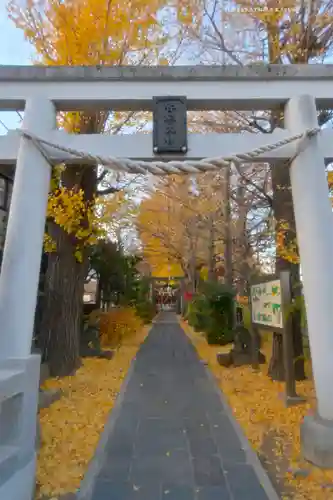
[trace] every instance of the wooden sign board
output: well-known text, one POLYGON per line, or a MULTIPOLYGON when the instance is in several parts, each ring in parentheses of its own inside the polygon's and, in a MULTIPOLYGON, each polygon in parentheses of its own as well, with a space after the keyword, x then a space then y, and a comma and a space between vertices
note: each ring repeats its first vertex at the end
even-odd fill
POLYGON ((281 288, 281 283, 280 279, 275 279, 273 280, 251 285, 250 288, 250 297, 251 309, 252 323, 265 328, 271 328, 275 330, 282 330, 284 326, 283 323, 282 297, 281 288))

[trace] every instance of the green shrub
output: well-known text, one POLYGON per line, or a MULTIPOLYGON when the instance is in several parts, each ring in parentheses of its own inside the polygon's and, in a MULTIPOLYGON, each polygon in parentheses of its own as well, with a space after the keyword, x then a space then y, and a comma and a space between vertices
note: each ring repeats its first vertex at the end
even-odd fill
POLYGON ((135 309, 137 316, 146 324, 150 323, 156 314, 156 308, 149 298, 150 282, 149 278, 144 277, 139 280, 137 284, 136 295, 133 301, 133 305, 135 309))
POLYGON ((156 314, 156 310, 154 305, 149 301, 143 301, 143 300, 135 304, 135 309, 137 316, 141 318, 144 323, 146 324, 150 323, 156 314))
POLYGON ((188 306, 187 318, 190 324, 195 330, 204 332, 208 343, 213 344, 224 345, 233 342, 234 312, 234 292, 224 285, 216 283, 204 282, 201 287, 200 294, 196 296, 188 306))
POLYGON ((216 325, 215 327, 210 329, 206 332, 205 331, 205 336, 208 344, 213 345, 226 345, 232 343, 234 339, 234 336, 232 330, 221 330, 221 328, 216 328, 216 325))
POLYGON ((197 324, 197 312, 196 305, 194 300, 193 299, 191 303, 190 301, 187 305, 186 314, 185 313, 185 318, 188 322, 190 326, 192 326, 195 330, 195 328, 197 324))
POLYGON ((209 304, 205 296, 199 295, 194 298, 190 304, 189 302, 187 313, 187 317, 189 324, 193 327, 195 331, 204 331, 207 325, 208 319, 209 321, 210 311, 209 304))
POLYGON ((209 303, 214 317, 220 324, 225 329, 229 329, 231 330, 234 326, 234 299, 235 295, 234 291, 225 285, 217 283, 204 282, 203 287, 203 292, 207 299, 209 303))

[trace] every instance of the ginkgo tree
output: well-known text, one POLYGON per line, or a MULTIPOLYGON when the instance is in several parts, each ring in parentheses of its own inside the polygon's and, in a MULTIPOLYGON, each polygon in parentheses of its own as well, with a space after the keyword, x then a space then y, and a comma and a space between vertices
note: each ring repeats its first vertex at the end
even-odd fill
MULTIPOLYGON (((300 259, 296 236, 295 229, 291 228, 288 221, 281 220, 279 226, 276 237, 277 250, 280 256, 287 261, 293 264, 300 264, 300 259)), ((333 206, 333 172, 331 169, 327 174, 327 179, 329 192, 331 200, 333 206)))
MULTIPOLYGON (((83 189, 76 186, 70 189, 66 188, 60 188, 51 192, 48 200, 47 213, 47 220, 56 224, 66 233, 73 236, 76 243, 74 255, 77 262, 82 263, 84 258, 84 253, 86 248, 97 244, 99 239, 107 237, 108 228, 112 219, 116 214, 124 198, 124 194, 121 190, 110 197, 95 196, 91 202, 85 202, 83 189)), ((47 231, 44 236, 44 250, 48 253, 57 253, 57 243, 47 231)))
MULTIPOLYGON (((187 14, 179 20, 179 26, 189 43, 194 42, 200 62, 219 64, 236 64, 240 66, 251 64, 294 64, 321 63, 332 53, 333 41, 333 19, 332 0, 311 0, 307 2, 287 0, 229 0, 214 0, 210 3, 206 0, 179 1, 187 14)), ((299 261, 295 239, 295 226, 288 164, 282 164, 270 169, 270 180, 267 201, 266 213, 273 212, 275 220, 274 226, 275 246, 275 267, 277 274, 286 268, 291 272, 295 286, 294 290, 300 291, 299 261)), ((283 115, 282 110, 272 112, 246 113, 229 113, 234 121, 236 114, 239 120, 247 123, 247 129, 253 132, 270 133, 278 126, 283 126, 283 115)), ((269 372, 272 378, 283 380, 284 373, 281 335, 275 334, 269 372)), ((296 312, 293 319, 296 376, 300 379, 304 378, 304 364, 302 360, 302 335, 299 316, 296 312)), ((257 181, 249 165, 250 173, 243 168, 241 178, 250 189, 258 188, 258 193, 262 194, 262 183, 257 181)), ((319 123, 323 124, 332 117, 330 110, 319 113, 319 123)), ((214 113, 214 119, 222 123, 225 119, 225 113, 214 113)))
POLYGON ((167 264, 179 269, 187 278, 190 285, 194 288, 199 269, 206 268, 202 275, 214 279, 216 275, 217 259, 223 254, 224 240, 223 198, 217 182, 217 176, 205 174, 199 177, 183 176, 172 176, 158 183, 149 197, 141 203, 137 220, 137 226, 143 245, 143 251, 146 259, 150 264, 152 268, 165 268, 167 264))
MULTIPOLYGON (((7 13, 35 49, 36 63, 47 65, 102 65, 149 64, 158 62, 160 50, 165 42, 164 30, 158 20, 158 11, 165 4, 159 0, 138 0, 113 2, 109 0, 9 0, 7 13)), ((108 176, 92 165, 67 165, 60 173, 58 183, 51 188, 48 211, 46 247, 50 250, 45 285, 44 307, 40 330, 40 342, 44 360, 48 362, 52 375, 69 375, 80 365, 79 346, 84 283, 88 267, 88 245, 97 238, 101 228, 96 219, 101 195, 110 194, 113 189, 99 191, 100 182, 108 176)), ((128 115, 116 116, 109 112, 96 109, 88 112, 58 114, 59 126, 72 133, 92 134, 110 130, 114 133, 120 130, 128 115)))
MULTIPOLYGON (((321 63, 330 51, 333 43, 332 14, 332 4, 331 0, 311 1, 305 4, 283 0, 279 3, 279 9, 273 9, 273 3, 267 0, 266 5, 268 9, 264 12, 253 12, 251 15, 258 31, 258 36, 265 37, 267 50, 263 59, 270 63, 303 64, 311 62, 321 63)), ((291 273, 295 299, 302 291, 299 285, 300 277, 299 258, 295 258, 298 252, 295 239, 296 231, 292 200, 292 196, 288 164, 278 164, 271 169, 273 194, 273 207, 276 224, 276 274, 286 269, 291 273)), ((300 313, 295 312, 292 317, 294 341, 295 365, 295 372, 297 379, 305 378, 303 356, 303 344, 300 313)), ((282 340, 280 334, 274 334, 273 350, 269 368, 269 375, 274 379, 284 379, 282 340)), ((270 131, 283 123, 283 113, 279 112, 270 114, 270 131)), ((319 117, 319 123, 324 123, 331 117, 330 113, 324 112, 319 117)), ((240 0, 240 5, 246 2, 240 0)))
POLYGON ((141 203, 136 223, 143 246, 143 253, 145 258, 149 263, 152 269, 164 267, 172 262, 180 267, 185 274, 186 270, 186 263, 184 255, 184 245, 187 246, 186 240, 185 227, 190 212, 182 203, 182 199, 189 189, 188 177, 175 177, 172 178, 160 180, 155 186, 152 192, 141 203))
MULTIPOLYGON (((74 254, 76 261, 82 263, 84 256, 84 252, 87 247, 97 244, 98 240, 107 237, 107 232, 113 219, 120 207, 125 201, 125 194, 123 189, 112 188, 113 193, 103 196, 94 195, 92 200, 85 201, 83 189, 78 184, 70 188, 61 186, 61 174, 66 167, 61 165, 54 168, 51 182, 47 208, 47 220, 56 224, 66 233, 74 238, 76 243, 74 254)), ((48 253, 57 253, 57 243, 47 231, 44 236, 44 250, 48 253)))

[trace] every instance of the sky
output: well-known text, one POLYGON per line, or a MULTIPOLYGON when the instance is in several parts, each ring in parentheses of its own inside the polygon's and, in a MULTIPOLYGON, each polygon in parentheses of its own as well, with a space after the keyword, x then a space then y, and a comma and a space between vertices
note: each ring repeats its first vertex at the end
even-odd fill
MULTIPOLYGON (((22 31, 16 28, 13 22, 8 19, 8 15, 6 9, 7 0, 0 0, 0 65, 27 65, 31 64, 32 52, 32 47, 24 39, 22 31)), ((20 119, 16 113, 0 112, 0 120, 9 128, 17 128, 20 122, 20 119)), ((6 134, 6 128, 0 123, 0 134, 6 134)))

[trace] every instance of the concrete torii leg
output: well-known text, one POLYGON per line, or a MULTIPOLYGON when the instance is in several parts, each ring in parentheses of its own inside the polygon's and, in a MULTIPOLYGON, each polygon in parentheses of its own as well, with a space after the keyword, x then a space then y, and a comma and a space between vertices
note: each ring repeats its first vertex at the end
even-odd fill
MULTIPOLYGON (((35 483, 35 468, 36 460, 35 445, 40 363, 40 355, 31 355, 32 339, 40 269, 48 194, 50 182, 51 168, 47 161, 31 141, 22 138, 19 150, 2 264, 0 280, 0 317, 1 333, 0 366, 0 391, 2 397, 0 403, 0 498, 11 500, 32 500, 35 483)), ((27 100, 23 123, 23 127, 38 134, 56 127, 56 113, 52 103, 42 98, 27 100)))
MULTIPOLYGON (((290 173, 298 242, 301 261, 311 355, 315 386, 318 404, 318 413, 314 416, 306 416, 301 426, 302 451, 305 458, 320 467, 333 467, 333 311, 333 219, 332 208, 329 197, 324 160, 320 150, 318 137, 308 139, 307 146, 292 163, 290 173)), ((293 134, 312 128, 318 127, 317 112, 314 98, 308 94, 300 97, 290 99, 285 108, 285 126, 293 134)))

